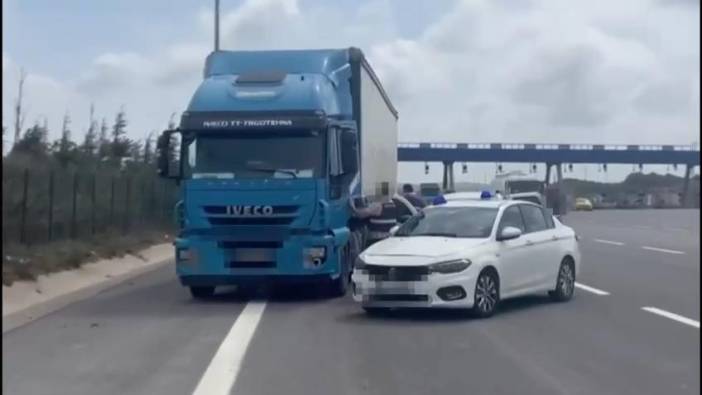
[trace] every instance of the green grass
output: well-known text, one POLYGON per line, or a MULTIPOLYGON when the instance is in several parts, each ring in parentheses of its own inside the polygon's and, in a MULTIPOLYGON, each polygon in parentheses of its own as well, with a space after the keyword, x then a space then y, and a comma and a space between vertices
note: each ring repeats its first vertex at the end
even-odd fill
POLYGON ((11 285, 14 281, 25 280, 35 280, 39 275, 78 268, 84 264, 99 260, 119 257, 129 254, 138 256, 139 251, 153 245, 172 241, 172 236, 163 231, 141 231, 124 235, 114 232, 110 232, 85 240, 64 240, 51 243, 28 247, 19 245, 3 245, 3 285, 11 285))

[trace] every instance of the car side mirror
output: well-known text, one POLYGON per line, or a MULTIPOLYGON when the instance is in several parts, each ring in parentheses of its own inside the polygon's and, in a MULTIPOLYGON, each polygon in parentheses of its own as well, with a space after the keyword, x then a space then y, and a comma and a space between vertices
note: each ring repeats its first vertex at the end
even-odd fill
POLYGON ((497 240, 500 241, 515 239, 521 236, 522 232, 519 228, 508 226, 507 225, 498 235, 497 240))
POLYGON ((173 156, 177 156, 177 147, 172 140, 172 136, 178 132, 175 130, 166 130, 161 134, 157 140, 157 168, 159 177, 175 179, 180 178, 180 164, 178 158, 173 156), (172 171, 175 166, 176 172, 172 171))
POLYGON ((397 232, 400 226, 401 225, 394 225, 389 231, 389 233, 392 237, 397 232))

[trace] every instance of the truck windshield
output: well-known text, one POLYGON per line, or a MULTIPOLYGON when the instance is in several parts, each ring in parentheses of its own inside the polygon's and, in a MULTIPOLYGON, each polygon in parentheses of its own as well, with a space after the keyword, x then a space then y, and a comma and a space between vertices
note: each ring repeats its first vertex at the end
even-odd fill
POLYGON ((202 133, 196 134, 195 138, 186 142, 186 176, 193 178, 305 178, 318 178, 324 175, 325 151, 324 137, 321 132, 309 131, 287 131, 283 133, 273 132, 268 133, 259 131, 246 133, 208 134, 202 133))
POLYGON ((544 191, 543 182, 536 180, 513 180, 507 182, 507 190, 512 194, 516 193, 535 192, 543 193, 544 191))

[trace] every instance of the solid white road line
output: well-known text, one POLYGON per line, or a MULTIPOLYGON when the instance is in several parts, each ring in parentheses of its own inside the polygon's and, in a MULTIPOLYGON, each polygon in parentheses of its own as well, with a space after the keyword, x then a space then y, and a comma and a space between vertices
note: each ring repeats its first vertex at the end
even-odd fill
POLYGON ((192 395, 229 395, 234 384, 248 346, 251 341, 265 309, 265 302, 249 302, 236 320, 214 356, 192 395))
POLYGON ((622 242, 608 240, 600 239, 594 239, 595 242, 620 246, 624 245, 624 243, 622 242))
POLYGON ((589 292, 593 293, 597 295, 609 295, 610 293, 605 291, 594 288, 577 282, 575 284, 576 287, 589 292))
POLYGON ((676 250, 665 249, 661 248, 647 246, 643 246, 640 248, 647 250, 661 252, 672 254, 685 254, 685 252, 676 250))
POLYGON ((677 314, 653 307, 642 307, 642 310, 668 318, 694 327, 700 329, 700 322, 686 317, 681 316, 677 314))

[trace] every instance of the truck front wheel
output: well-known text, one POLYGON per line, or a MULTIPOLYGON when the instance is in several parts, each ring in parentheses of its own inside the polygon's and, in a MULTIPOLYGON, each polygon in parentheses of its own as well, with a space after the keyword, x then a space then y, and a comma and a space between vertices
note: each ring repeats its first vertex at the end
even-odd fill
POLYGON ((332 297, 341 297, 345 295, 347 290, 350 279, 350 268, 351 266, 349 262, 349 249, 348 245, 341 249, 341 251, 339 258, 341 268, 339 277, 331 282, 330 287, 330 293, 332 297))
POLYGON ((191 294, 193 298, 200 299, 211 297, 214 294, 215 288, 214 286, 191 286, 190 289, 191 294))

